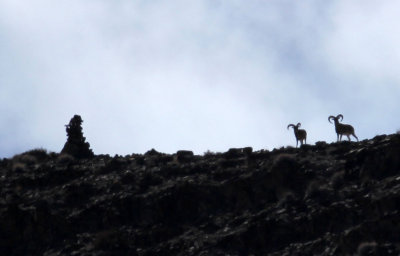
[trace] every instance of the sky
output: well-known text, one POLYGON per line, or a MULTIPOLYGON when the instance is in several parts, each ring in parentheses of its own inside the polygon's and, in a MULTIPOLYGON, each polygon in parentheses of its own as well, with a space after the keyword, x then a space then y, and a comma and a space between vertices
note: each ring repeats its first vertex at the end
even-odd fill
POLYGON ((335 126, 328 122, 328 116, 343 114, 343 123, 352 124, 360 140, 369 139, 377 135, 394 133, 400 129, 400 72, 400 35, 398 31, 400 2, 372 0, 301 1, 277 0, 117 0, 113 1, 99 0, 0 0, 0 159, 37 148, 43 148, 53 152, 60 152, 67 138, 64 125, 77 113, 83 118, 83 133, 95 154, 125 155, 145 152, 153 148, 163 153, 174 153, 179 150, 191 150, 198 155, 207 151, 224 152, 231 148, 252 146, 254 150, 278 148, 284 146, 295 146, 296 142, 292 129, 287 130, 287 124, 300 122, 308 134, 307 143, 312 144, 318 141, 336 142, 335 126))

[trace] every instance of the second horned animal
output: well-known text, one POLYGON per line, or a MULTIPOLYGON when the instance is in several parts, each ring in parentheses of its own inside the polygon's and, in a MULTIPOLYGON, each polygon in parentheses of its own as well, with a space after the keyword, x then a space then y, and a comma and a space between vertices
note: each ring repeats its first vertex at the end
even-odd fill
POLYGON ((332 118, 334 121, 335 126, 335 130, 337 134, 337 141, 341 141, 342 139, 342 135, 346 135, 347 136, 349 141, 351 140, 350 137, 350 135, 354 136, 357 140, 358 142, 358 138, 355 134, 355 132, 353 126, 346 124, 339 123, 339 118, 341 122, 342 119, 343 121, 343 116, 344 115, 340 114, 335 117, 336 116, 330 116, 329 115, 328 120, 330 123, 332 118))
POLYGON ((291 127, 293 127, 294 132, 296 139, 296 148, 298 145, 299 140, 300 142, 300 144, 303 145, 303 139, 305 145, 306 143, 307 132, 303 129, 299 129, 299 128, 301 125, 301 123, 296 124, 298 125, 290 124, 287 127, 288 130, 291 127))

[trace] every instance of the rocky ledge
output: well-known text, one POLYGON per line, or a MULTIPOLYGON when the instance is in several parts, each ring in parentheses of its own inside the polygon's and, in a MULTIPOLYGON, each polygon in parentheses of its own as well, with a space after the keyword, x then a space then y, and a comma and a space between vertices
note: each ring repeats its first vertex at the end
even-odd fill
POLYGON ((400 134, 378 136, 358 143, 352 142, 331 143, 319 142, 314 145, 305 145, 298 149, 289 147, 270 151, 264 150, 253 152, 252 148, 232 149, 224 153, 206 153, 201 157, 189 151, 180 151, 175 154, 165 154, 152 150, 143 155, 134 154, 123 157, 119 156, 98 155, 88 159, 79 159, 63 154, 48 153, 44 150, 34 150, 0 161, 0 251, 5 255, 259 255, 400 255, 400 134))

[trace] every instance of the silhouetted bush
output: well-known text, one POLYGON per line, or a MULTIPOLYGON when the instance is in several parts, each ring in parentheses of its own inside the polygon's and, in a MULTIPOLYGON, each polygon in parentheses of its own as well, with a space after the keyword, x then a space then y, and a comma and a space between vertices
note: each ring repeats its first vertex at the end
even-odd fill
POLYGON ((137 156, 135 159, 136 164, 140 165, 144 165, 146 161, 145 162, 145 157, 143 156, 137 156))
POLYGON ((18 173, 26 172, 27 170, 26 164, 18 162, 17 163, 13 163, 12 167, 12 171, 18 173))
POLYGON ((70 121, 68 125, 66 125, 66 130, 68 138, 61 152, 67 154, 71 155, 77 158, 89 158, 95 156, 90 148, 90 144, 84 141, 87 139, 83 136, 82 129, 81 125, 83 121, 79 115, 75 115, 70 121))
POLYGON ((72 156, 68 154, 60 154, 57 159, 57 163, 62 164, 69 164, 74 162, 75 160, 76 159, 72 156))
POLYGON ((245 155, 249 155, 252 154, 253 150, 253 148, 251 147, 246 147, 242 149, 242 151, 245 155))
POLYGON ((299 165, 296 160, 295 155, 283 153, 276 156, 271 167, 271 172, 273 176, 273 177, 278 178, 281 182, 289 180, 292 176, 296 174, 297 170, 299 169, 299 165))
POLYGON ((322 149, 326 148, 328 144, 324 141, 317 141, 315 144, 315 145, 318 149, 322 149))
POLYGON ((161 153, 157 151, 153 148, 152 149, 148 151, 143 155, 148 156, 156 156, 161 155, 161 153))
POLYGON ((33 165, 48 159, 49 156, 46 150, 41 148, 37 148, 37 149, 30 150, 25 152, 21 154, 15 155, 12 159, 12 160, 14 163, 18 162, 23 163, 29 165, 33 165))
POLYGON ((21 154, 13 157, 12 161, 14 162, 12 163, 22 163, 28 165, 32 165, 37 163, 37 159, 34 156, 25 154, 21 154))
POLYGON ((28 155, 32 156, 36 158, 36 160, 41 162, 45 160, 49 157, 47 150, 42 148, 37 148, 28 151, 22 154, 24 155, 28 155))
POLYGON ((238 148, 231 148, 226 152, 222 154, 225 156, 226 160, 227 159, 237 158, 241 156, 242 154, 242 149, 238 148))
POLYGON ((213 152, 209 150, 207 150, 203 155, 205 159, 210 159, 216 157, 217 153, 213 152))
POLYGON ((106 163, 104 167, 100 169, 100 173, 103 174, 109 173, 115 171, 121 171, 127 164, 126 160, 123 158, 115 157, 110 160, 110 161, 106 163))
POLYGON ((192 151, 184 150, 180 150, 178 151, 177 152, 177 160, 180 162, 190 162, 193 158, 194 155, 192 151))
POLYGON ((272 164, 270 170, 270 175, 274 185, 279 190, 283 191, 287 189, 292 190, 295 194, 302 193, 305 189, 307 182, 308 178, 305 173, 296 159, 295 155, 291 154, 282 153, 282 154, 277 155, 272 164))
POLYGON ((311 182, 310 183, 307 188, 305 194, 305 199, 312 199, 317 202, 323 205, 330 204, 328 203, 332 201, 332 191, 321 181, 315 180, 311 182))

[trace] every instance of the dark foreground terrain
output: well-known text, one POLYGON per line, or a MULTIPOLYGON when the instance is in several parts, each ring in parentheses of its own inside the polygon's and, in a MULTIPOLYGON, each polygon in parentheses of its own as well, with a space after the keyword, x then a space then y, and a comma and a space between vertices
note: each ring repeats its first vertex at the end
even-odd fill
POLYGON ((252 148, 232 149, 225 153, 207 153, 203 156, 196 156, 187 151, 181 151, 173 155, 162 154, 152 150, 143 155, 132 155, 124 157, 96 156, 91 159, 77 160, 69 156, 35 150, 0 161, 0 255, 227 255, 400 255, 400 135, 382 135, 359 143, 347 142, 328 144, 320 142, 297 149, 289 148, 252 152, 252 148))

